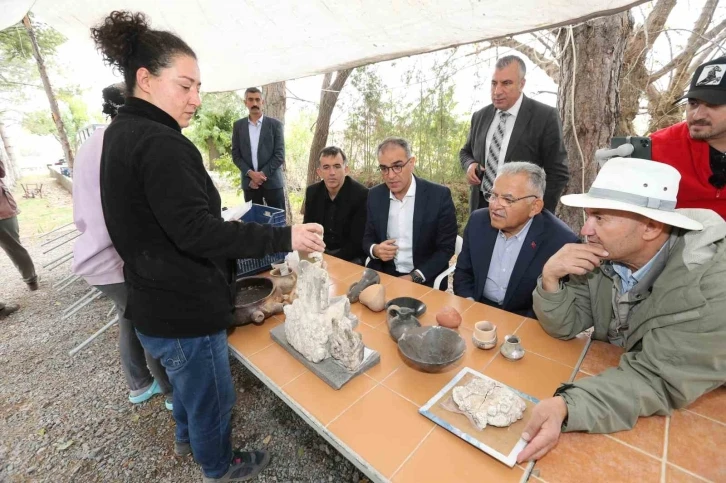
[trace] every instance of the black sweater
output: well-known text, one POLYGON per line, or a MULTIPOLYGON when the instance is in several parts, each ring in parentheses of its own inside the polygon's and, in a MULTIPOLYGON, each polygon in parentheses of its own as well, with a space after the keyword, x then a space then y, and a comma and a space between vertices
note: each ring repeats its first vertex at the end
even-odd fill
POLYGON ((104 217, 112 241, 123 261, 128 298, 126 315, 140 332, 150 336, 173 338, 204 336, 226 329, 232 323, 234 304, 234 258, 258 258, 270 253, 291 250, 291 229, 223 221, 221 217, 221 199, 205 169, 199 151, 182 133, 178 123, 161 109, 139 98, 127 97, 126 103, 105 133, 101 164, 101 194, 104 217))

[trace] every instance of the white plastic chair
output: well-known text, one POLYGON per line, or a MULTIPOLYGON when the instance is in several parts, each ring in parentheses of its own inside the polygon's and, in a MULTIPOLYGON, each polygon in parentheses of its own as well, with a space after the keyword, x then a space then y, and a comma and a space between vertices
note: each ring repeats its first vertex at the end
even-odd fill
MULTIPOLYGON (((455 264, 449 267, 436 277, 433 286, 434 289, 440 290, 440 286, 443 280, 450 274, 454 272, 455 268, 455 264)), ((463 244, 463 238, 457 235, 456 239, 455 250, 455 255, 458 256, 462 250, 463 244)))

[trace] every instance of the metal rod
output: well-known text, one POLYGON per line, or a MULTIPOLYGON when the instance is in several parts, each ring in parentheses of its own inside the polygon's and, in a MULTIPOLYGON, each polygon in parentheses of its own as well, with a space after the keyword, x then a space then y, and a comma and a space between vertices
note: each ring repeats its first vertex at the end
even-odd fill
POLYGON ((64 309, 63 314, 65 314, 69 312, 75 308, 76 306, 89 297, 90 297, 98 290, 94 287, 90 287, 92 288, 87 292, 80 298, 73 303, 68 308, 64 309))
POLYGON ((62 259, 63 259, 69 255, 71 255, 72 257, 73 252, 71 251, 72 252, 68 252, 47 263, 42 266, 45 268, 46 268, 54 264, 62 259))
POLYGON ((44 254, 46 254, 62 246, 79 237, 83 234, 79 232, 79 233, 72 237, 62 242, 57 245, 42 252, 44 254))
POLYGON ((67 255, 67 256, 61 260, 58 260, 58 263, 52 266, 44 267, 49 271, 54 270, 54 269, 59 267, 65 263, 66 262, 73 259, 73 254, 72 252, 68 254, 67 255))
POLYGON ((41 246, 45 246, 68 235, 77 231, 78 230, 73 229, 73 230, 68 231, 52 239, 48 240, 41 244, 41 246))
POLYGON ((95 333, 79 345, 70 351, 69 352, 69 357, 74 355, 103 333, 116 323, 118 322, 118 315, 110 321, 95 333))
POLYGON ((95 300, 103 295, 100 291, 99 292, 95 294, 89 299, 81 305, 77 307, 71 312, 66 315, 62 316, 61 320, 65 320, 72 316, 86 306, 95 300))
POLYGON ((66 282, 77 275, 74 274, 72 273, 57 283, 56 285, 60 285, 66 282))
POLYGON ((107 314, 107 317, 109 317, 113 312, 115 308, 115 303, 113 302, 112 301, 111 306, 107 314))
POLYGON ((81 278, 81 276, 72 274, 70 280, 66 282, 61 286, 57 287, 57 291, 61 291, 65 289, 77 281, 81 278))
POLYGON ((70 225, 74 224, 74 222, 71 222, 56 228, 45 234, 43 235, 46 236, 70 225))

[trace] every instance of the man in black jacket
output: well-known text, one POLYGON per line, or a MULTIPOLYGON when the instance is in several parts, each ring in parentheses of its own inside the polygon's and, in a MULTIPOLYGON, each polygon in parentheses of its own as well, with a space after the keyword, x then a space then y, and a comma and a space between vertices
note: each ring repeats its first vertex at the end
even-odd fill
POLYGON ((263 115, 264 99, 260 90, 256 86, 245 90, 245 104, 249 112, 249 116, 236 121, 233 126, 232 141, 232 156, 235 164, 240 170, 245 201, 251 201, 260 205, 265 203, 269 206, 285 210, 284 191, 284 181, 281 168, 285 158, 284 131, 282 123, 276 119, 263 115))
POLYGON ((329 146, 320 151, 317 174, 323 180, 308 187, 306 191, 304 214, 304 223, 318 223, 324 227, 325 253, 361 265, 366 257, 361 245, 366 223, 366 206, 368 195, 368 189, 348 176, 349 168, 346 155, 339 147, 329 146))

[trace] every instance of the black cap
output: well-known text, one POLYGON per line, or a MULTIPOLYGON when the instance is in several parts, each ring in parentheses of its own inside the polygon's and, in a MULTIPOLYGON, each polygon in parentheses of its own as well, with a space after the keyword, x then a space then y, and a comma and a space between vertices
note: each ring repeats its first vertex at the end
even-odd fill
POLYGON ((726 57, 721 57, 703 64, 697 68, 692 78, 689 90, 685 95, 679 98, 676 102, 685 99, 698 99, 710 104, 717 105, 726 104, 726 57))

